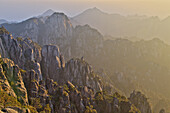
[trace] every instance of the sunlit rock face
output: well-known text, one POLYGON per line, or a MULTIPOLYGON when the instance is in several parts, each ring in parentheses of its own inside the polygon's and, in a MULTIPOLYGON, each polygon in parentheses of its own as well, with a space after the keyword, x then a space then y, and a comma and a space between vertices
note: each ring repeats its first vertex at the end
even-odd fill
POLYGON ((18 102, 19 101, 25 105, 29 104, 28 103, 28 99, 27 90, 25 87, 21 73, 19 68, 18 65, 17 65, 11 60, 7 58, 1 58, 0 61, 1 61, 0 68, 1 72, 0 70, 0 90, 3 91, 7 92, 10 95, 16 98, 18 98, 18 102))

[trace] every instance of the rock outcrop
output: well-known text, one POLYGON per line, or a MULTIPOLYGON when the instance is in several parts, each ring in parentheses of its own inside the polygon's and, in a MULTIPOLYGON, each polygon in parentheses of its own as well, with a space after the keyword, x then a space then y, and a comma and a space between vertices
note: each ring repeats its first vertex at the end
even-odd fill
POLYGON ((140 113, 152 113, 151 107, 148 101, 148 100, 145 95, 138 91, 137 92, 135 91, 134 90, 132 94, 131 92, 129 99, 132 103, 133 104, 142 112, 140 113))
POLYGON ((21 68, 25 70, 29 70, 34 69, 38 74, 40 79, 42 79, 42 76, 40 68, 40 64, 39 64, 41 60, 41 47, 37 44, 28 38, 24 39, 19 37, 16 39, 13 38, 6 30, 7 29, 1 28, 0 31, 1 33, 2 31, 4 32, 0 34, 0 49, 1 55, 3 58, 7 58, 11 59, 21 68))
POLYGON ((0 87, 1 91, 4 91, 8 94, 16 98, 17 97, 14 91, 10 85, 7 78, 4 73, 3 70, 3 68, 1 64, 0 66, 0 75, 1 77, 0 82, 1 86, 0 87))
POLYGON ((75 84, 82 86, 86 86, 90 87, 96 91, 102 91, 103 86, 104 87, 102 82, 100 78, 97 74, 94 73, 92 68, 88 63, 81 59, 73 59, 69 60, 66 64, 66 66, 64 70, 65 80, 71 81, 74 85, 75 84))
POLYGON ((112 95, 107 95, 106 93, 102 92, 97 92, 95 95, 95 102, 94 106, 99 113, 107 112, 108 113, 140 113, 140 111, 129 101, 128 100, 125 96, 123 96, 116 92, 111 96, 112 95))
POLYGON ((64 68, 65 64, 62 64, 66 62, 64 62, 64 58, 62 58, 62 55, 61 55, 58 47, 54 45, 46 45, 44 46, 43 46, 41 54, 42 54, 42 58, 41 65, 43 75, 45 75, 45 76, 53 79, 56 78, 56 79, 59 78, 59 74, 58 73, 60 69, 64 68))

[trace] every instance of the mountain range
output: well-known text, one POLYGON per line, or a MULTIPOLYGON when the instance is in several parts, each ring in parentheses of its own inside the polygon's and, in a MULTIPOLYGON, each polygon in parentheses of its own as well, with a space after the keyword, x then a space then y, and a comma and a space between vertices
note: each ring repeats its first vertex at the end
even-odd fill
MULTIPOLYGON (((159 112, 164 107, 168 113, 170 104, 169 98, 170 90, 168 84, 170 73, 169 65, 170 59, 170 46, 162 41, 165 37, 151 39, 152 37, 153 31, 149 33, 148 29, 140 37, 146 36, 145 40, 133 41, 121 38, 108 39, 100 32, 110 31, 107 29, 111 29, 113 34, 106 33, 120 38, 119 34, 124 35, 124 30, 127 32, 129 37, 133 37, 129 34, 135 34, 136 30, 142 31, 142 28, 149 28, 150 23, 155 23, 155 17, 151 17, 149 18, 144 16, 126 17, 120 15, 104 13, 96 8, 88 10, 81 14, 70 19, 63 13, 54 13, 50 10, 43 14, 43 16, 34 17, 19 23, 11 23, 2 24, 1 33, 1 48, 2 64, 5 62, 3 58, 8 58, 10 59, 22 69, 21 72, 26 71, 26 73, 21 74, 24 79, 19 81, 23 81, 28 92, 28 98, 22 99, 27 103, 35 102, 35 97, 40 98, 40 102, 44 109, 47 105, 43 100, 45 99, 50 106, 52 111, 59 111, 64 109, 73 112, 82 112, 86 110, 93 110, 92 104, 97 112, 103 112, 104 108, 108 108, 110 113, 114 111, 119 110, 116 113, 136 112, 139 110, 143 113, 159 112), (48 100, 48 94, 54 99, 60 99, 53 102, 48 100), (119 102, 115 101, 115 97, 120 97, 119 102), (135 90, 141 90, 145 95, 140 92, 132 91, 135 90), (105 29, 97 30, 104 26, 105 24, 105 29), (131 30, 131 32, 125 30, 125 29, 128 24, 127 30, 131 30), (82 98, 79 94, 78 91, 82 93, 82 98), (31 77, 36 79, 32 81, 31 77), (57 87, 55 81, 59 84, 57 87), (80 98, 76 101, 74 98, 80 98), (97 28, 94 24, 99 25, 97 28), (53 94, 57 92, 57 96, 53 94), (83 90, 79 87, 82 86, 83 90), (146 24, 142 24, 143 21, 146 24), (81 102, 83 99, 83 105, 81 102), (130 105, 132 109, 129 109, 130 105), (94 102, 95 98, 97 101, 94 102), (135 22, 139 24, 134 24, 135 22), (42 94, 44 98, 41 97, 42 94)), ((7 74, 5 75, 9 82, 9 90, 12 85, 12 89, 17 88, 11 84, 10 78, 7 74)), ((43 109, 33 105, 38 111, 43 111, 43 109)), ((13 95, 21 96, 14 91, 13 95)))
POLYGON ((115 37, 119 37, 129 39, 133 39, 133 41, 144 39, 148 40, 154 38, 159 38, 164 41, 168 43, 170 43, 170 41, 169 37, 170 37, 168 29, 169 29, 170 19, 169 17, 166 18, 162 20, 158 17, 157 16, 153 16, 137 15, 131 15, 125 16, 118 14, 110 14, 106 13, 95 7, 94 8, 88 9, 78 15, 71 18, 71 22, 73 23, 73 26, 79 25, 83 25, 87 24, 99 30, 103 35, 115 37))

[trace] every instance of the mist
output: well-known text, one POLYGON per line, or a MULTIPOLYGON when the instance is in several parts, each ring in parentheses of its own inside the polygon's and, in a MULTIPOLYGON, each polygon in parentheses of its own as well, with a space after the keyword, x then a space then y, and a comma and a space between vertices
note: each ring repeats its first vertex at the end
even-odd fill
POLYGON ((151 0, 124 0, 105 0, 107 1, 99 0, 93 0, 89 1, 81 0, 82 1, 74 0, 61 0, 63 1, 57 0, 48 0, 50 1, 41 0, 0 0, 0 19, 5 19, 11 21, 21 21, 30 17, 39 15, 49 9, 51 9, 57 12, 63 12, 70 17, 74 16, 89 8, 96 7, 108 13, 118 13, 124 15, 134 15, 136 14, 141 15, 158 16, 163 19, 164 18, 170 15, 169 1, 151 0))

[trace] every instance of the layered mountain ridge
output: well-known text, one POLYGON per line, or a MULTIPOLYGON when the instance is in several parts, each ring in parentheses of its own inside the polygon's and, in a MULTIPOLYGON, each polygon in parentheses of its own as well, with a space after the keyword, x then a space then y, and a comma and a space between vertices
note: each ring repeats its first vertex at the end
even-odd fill
POLYGON ((121 37, 126 39, 137 40, 144 39, 148 40, 157 37, 164 41, 168 43, 170 43, 169 36, 170 36, 168 31, 169 27, 169 23, 170 21, 169 17, 166 18, 161 20, 159 17, 155 16, 135 15, 131 15, 125 16, 118 14, 112 14, 106 13, 103 11, 95 7, 96 8, 92 8, 88 9, 81 13, 71 18, 71 23, 72 21, 73 26, 80 25, 84 25, 88 24, 93 27, 99 30, 102 34, 112 36, 112 38, 117 37, 121 37))
MULTIPOLYGON (((12 54, 9 58, 13 58, 14 62, 15 62, 25 70, 29 70, 34 69, 29 73, 39 73, 31 75, 35 78, 34 76, 38 76, 38 78, 33 84, 35 85, 31 86, 27 85, 26 87, 32 87, 29 89, 34 89, 29 95, 43 95, 48 100, 47 92, 44 90, 48 85, 42 82, 37 83, 42 80, 45 74, 45 79, 53 83, 50 79, 59 83, 63 85, 65 80, 69 80, 75 85, 79 84, 84 86, 89 85, 93 90, 96 93, 97 90, 103 91, 103 89, 108 89, 105 91, 113 92, 117 89, 120 89, 127 96, 135 89, 139 89, 146 93, 152 102, 153 110, 156 106, 156 112, 163 108, 168 108, 169 104, 168 100, 165 102, 164 99, 167 99, 169 94, 169 90, 168 87, 165 88, 168 82, 169 71, 168 66, 169 58, 168 50, 169 52, 169 45, 165 44, 160 40, 155 38, 155 39, 147 41, 140 41, 134 42, 124 39, 108 40, 104 40, 104 36, 99 32, 96 29, 92 28, 88 25, 83 26, 79 25, 74 28, 71 23, 67 16, 62 13, 56 13, 46 18, 33 18, 17 24, 3 24, 12 35, 13 33, 14 39, 7 35, 7 37, 13 40, 16 39, 21 43, 16 46, 25 47, 22 43, 27 42, 27 46, 31 44, 37 45, 27 38, 25 39, 15 37, 30 37, 34 41, 38 43, 43 47, 36 48, 33 46, 25 50, 19 51, 19 56, 15 58, 12 52, 12 49, 7 50, 12 54), (93 72, 90 67, 86 62, 85 64, 83 59, 87 60, 94 67, 93 72), (25 64, 25 66, 19 65, 19 64, 16 58, 20 58, 23 59, 21 64, 25 64), (101 71, 99 73, 98 71, 99 77, 95 74, 98 69, 104 70, 106 74, 101 71), (167 103, 164 107, 158 104, 158 103, 163 100, 163 103, 167 103), (76 59, 68 60, 74 57, 83 58, 81 59, 76 59), (106 86, 100 81, 107 81, 106 86), (54 45, 47 45, 50 44, 58 44, 58 47, 54 45), (45 92, 42 94, 38 92, 44 91, 45 92), (38 87, 40 83, 43 87, 38 87), (67 62, 63 61, 65 56, 66 61, 67 62), (61 53, 59 50, 60 47, 61 53)), ((102 101, 101 104, 106 98, 104 93, 100 92, 96 94, 98 99, 98 94, 102 101)), ((126 103, 116 105, 119 112, 120 112, 120 109, 125 110, 120 106, 128 106, 132 104, 126 103)), ((51 92, 59 91, 52 87, 51 92)), ((99 113, 103 110, 95 107, 99 113)), ((145 104, 149 106, 148 112, 150 112, 150 104, 145 104)), ((8 46, 5 48, 17 48, 8 46)), ((55 84, 51 84, 51 86, 55 86, 55 84)), ((110 103, 106 105, 111 106, 110 103)), ((130 111, 128 108, 126 112, 130 111)), ((126 100, 123 96, 122 98, 126 100)), ((51 103, 50 101, 47 103, 51 103)), ((10 45, 14 44, 7 44, 10 45)))

